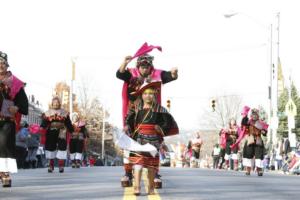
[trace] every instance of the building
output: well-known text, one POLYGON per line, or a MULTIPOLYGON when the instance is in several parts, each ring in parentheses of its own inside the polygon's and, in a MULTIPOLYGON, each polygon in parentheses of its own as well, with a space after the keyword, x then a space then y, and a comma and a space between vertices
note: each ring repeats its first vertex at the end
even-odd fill
POLYGON ((34 124, 32 123, 40 124, 41 122, 41 116, 43 112, 43 111, 39 102, 40 101, 35 101, 35 99, 34 95, 32 95, 28 97, 29 101, 28 115, 22 115, 22 117, 21 121, 27 121, 28 124, 34 124))

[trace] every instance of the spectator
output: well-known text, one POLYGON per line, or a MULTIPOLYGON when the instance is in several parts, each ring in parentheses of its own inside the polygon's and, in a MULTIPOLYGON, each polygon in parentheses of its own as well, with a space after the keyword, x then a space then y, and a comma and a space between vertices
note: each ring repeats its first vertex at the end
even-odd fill
MULTIPOLYGON (((89 157, 89 161, 90 167, 91 167, 95 166, 96 162, 95 158, 92 156, 89 157)), ((98 166, 104 166, 102 165, 104 164, 100 165, 98 166)))
POLYGON ((220 157, 220 153, 221 149, 220 150, 219 144, 215 144, 214 147, 212 154, 213 160, 213 168, 216 169, 218 168, 219 161, 220 157))
POLYGON ((283 148, 284 140, 282 139, 281 141, 277 143, 275 151, 275 159, 276 163, 275 167, 278 171, 279 170, 282 168, 282 163, 283 159, 282 154, 283 156, 283 148))
POLYGON ((45 166, 45 156, 44 147, 41 145, 39 145, 36 155, 37 161, 37 168, 44 168, 45 166))
POLYGON ((40 142, 40 138, 39 129, 40 129, 39 125, 35 124, 31 124, 28 129, 30 134, 27 140, 28 154, 26 158, 26 162, 28 162, 30 168, 36 168, 37 164, 37 157, 36 157, 40 142))
POLYGON ((290 151, 291 152, 290 142, 288 138, 286 138, 284 139, 283 152, 286 157, 290 151))
POLYGON ((26 141, 29 134, 28 127, 27 121, 26 123, 25 121, 21 123, 21 127, 20 131, 16 134, 16 154, 17 168, 20 169, 22 168, 23 170, 25 167, 25 159, 27 155, 27 145, 26 141))

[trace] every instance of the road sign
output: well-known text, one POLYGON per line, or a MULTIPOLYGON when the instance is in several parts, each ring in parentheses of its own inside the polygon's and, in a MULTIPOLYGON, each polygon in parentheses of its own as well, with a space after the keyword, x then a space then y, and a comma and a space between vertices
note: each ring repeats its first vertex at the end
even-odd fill
POLYGON ((297 115, 297 108, 293 100, 292 99, 288 99, 290 100, 288 101, 285 107, 285 113, 289 116, 293 116, 293 117, 297 115))

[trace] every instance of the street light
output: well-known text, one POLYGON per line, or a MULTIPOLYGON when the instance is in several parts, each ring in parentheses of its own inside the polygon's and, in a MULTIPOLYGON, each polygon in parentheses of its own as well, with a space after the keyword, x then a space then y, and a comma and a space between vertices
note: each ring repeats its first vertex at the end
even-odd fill
POLYGON ((225 18, 229 18, 234 16, 238 14, 236 11, 235 13, 231 13, 225 14, 224 15, 225 18))
MULTIPOLYGON (((269 122, 270 126, 269 130, 271 130, 271 127, 275 128, 273 129, 274 133, 272 134, 276 134, 277 130, 275 123, 274 125, 271 119, 271 115, 273 117, 274 113, 276 117, 277 109, 277 101, 275 98, 276 102, 276 103, 273 108, 273 101, 272 94, 273 96, 272 90, 274 90, 273 85, 272 79, 273 77, 273 29, 272 24, 268 25, 264 25, 258 21, 254 18, 244 13, 238 12, 233 12, 231 13, 224 14, 225 19, 226 18, 230 18, 235 16, 239 14, 243 15, 250 19, 261 26, 268 29, 269 32, 270 30, 270 56, 270 62, 269 66, 270 70, 269 84, 268 88, 269 108, 269 114, 268 112, 269 118, 269 122), (273 114, 272 112, 273 110, 273 114)), ((271 131, 270 137, 268 139, 271 143, 274 138, 275 140, 274 135, 271 139, 272 133, 271 131)), ((277 87, 274 88, 277 90, 277 87)), ((277 94, 277 92, 274 93, 277 94)))

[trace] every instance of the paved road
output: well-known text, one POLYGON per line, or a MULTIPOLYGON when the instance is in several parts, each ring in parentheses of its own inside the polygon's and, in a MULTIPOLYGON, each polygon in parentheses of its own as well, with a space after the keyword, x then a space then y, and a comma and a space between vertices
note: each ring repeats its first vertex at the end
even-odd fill
POLYGON ((161 199, 166 200, 189 200, 193 199, 198 200, 216 200, 221 199, 228 200, 237 199, 250 200, 268 199, 272 200, 299 199, 300 195, 300 176, 289 176, 272 173, 267 173, 262 177, 258 177, 253 174, 249 177, 245 176, 243 172, 226 171, 198 169, 162 168, 161 173, 163 177, 163 189, 157 190, 157 195, 147 196, 145 188, 143 187, 141 196, 135 197, 132 193, 132 188, 120 188, 120 178, 123 173, 122 167, 94 167, 90 168, 84 168, 78 169, 66 168, 65 173, 61 174, 56 171, 52 174, 47 173, 47 169, 21 170, 17 174, 13 174, 13 188, 0 188, 0 200, 40 200, 45 199, 49 200, 86 199, 90 200, 95 199, 125 200, 129 199, 138 200, 146 199, 157 200, 161 199))

